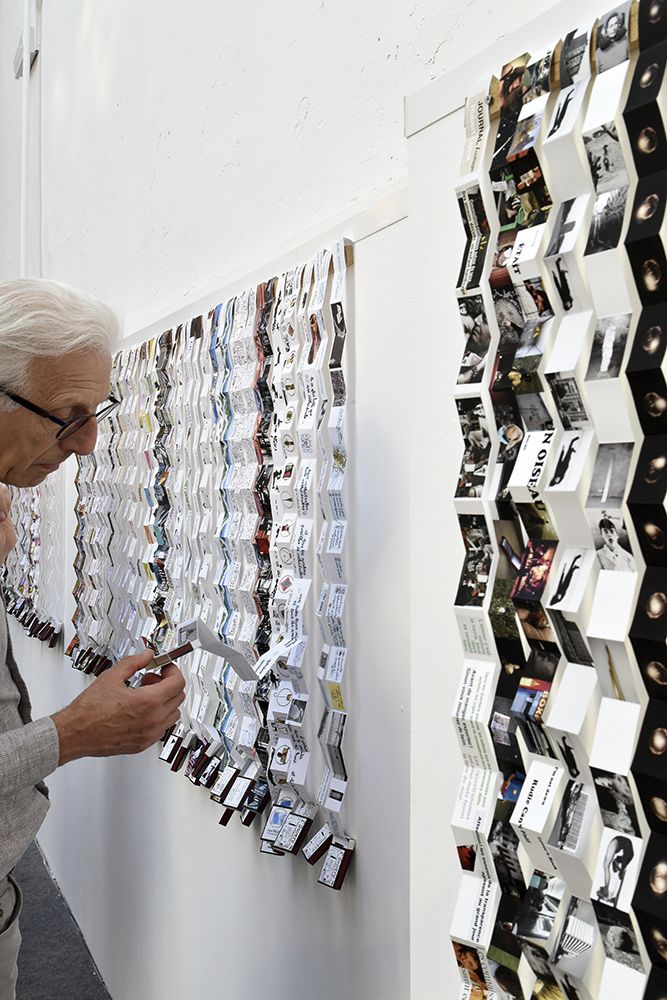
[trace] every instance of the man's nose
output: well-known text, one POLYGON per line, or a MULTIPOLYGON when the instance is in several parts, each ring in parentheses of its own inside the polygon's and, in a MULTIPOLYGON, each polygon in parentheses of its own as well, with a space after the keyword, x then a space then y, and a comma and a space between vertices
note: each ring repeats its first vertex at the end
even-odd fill
POLYGON ((85 422, 75 433, 70 435, 60 442, 62 450, 68 454, 87 455, 93 453, 96 445, 98 433, 98 424, 96 420, 92 418, 85 422))

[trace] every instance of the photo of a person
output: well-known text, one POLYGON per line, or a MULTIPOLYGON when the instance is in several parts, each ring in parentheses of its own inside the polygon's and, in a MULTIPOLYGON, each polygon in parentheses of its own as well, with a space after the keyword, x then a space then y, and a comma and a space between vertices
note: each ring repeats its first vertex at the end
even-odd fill
POLYGON ((629 48, 628 27, 630 3, 625 3, 620 5, 601 19, 597 29, 596 48, 596 66, 598 74, 604 72, 623 62, 629 58, 629 48))
POLYGON ((601 516, 596 512, 590 511, 590 519, 598 560, 602 569, 626 572, 634 572, 636 568, 635 560, 630 550, 627 533, 621 515, 602 510, 601 516))
POLYGON ((611 906, 617 907, 628 868, 635 855, 632 841, 627 837, 620 834, 611 838, 607 846, 602 863, 603 876, 604 880, 596 889, 596 897, 599 901, 611 906))

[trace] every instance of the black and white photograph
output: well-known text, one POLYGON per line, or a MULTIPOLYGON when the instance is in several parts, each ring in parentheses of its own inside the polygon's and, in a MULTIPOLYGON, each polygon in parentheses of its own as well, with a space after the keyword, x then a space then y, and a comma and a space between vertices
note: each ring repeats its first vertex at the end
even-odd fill
POLYGON ((581 430, 590 427, 591 423, 576 378, 572 375, 557 373, 546 373, 546 379, 549 384, 555 404, 563 426, 564 430, 581 430))
POLYGON ((551 573, 550 579, 551 595, 548 602, 549 609, 556 608, 561 611, 576 612, 579 608, 590 579, 595 557, 591 549, 572 547, 567 547, 561 553, 557 564, 551 573))
POLYGON ((500 442, 500 447, 496 461, 501 464, 513 464, 516 459, 524 433, 515 395, 512 391, 499 392, 492 393, 492 403, 498 438, 500 442))
POLYGON ((559 645, 567 661, 584 665, 593 665, 593 658, 584 638, 577 625, 565 617, 559 609, 549 609, 549 616, 559 645))
POLYGON ((649 371, 628 373, 628 379, 634 399, 638 417, 645 435, 667 435, 667 386, 662 372, 658 370, 649 371))
MULTIPOLYGON (((660 367, 664 358, 667 345, 667 321, 664 306, 656 304, 643 309, 639 319, 626 369, 630 373, 655 369, 660 367)), ((667 173, 664 181, 667 182, 667 173)))
POLYGON ((663 169, 667 166, 667 142, 663 123, 660 112, 656 103, 652 103, 623 114, 628 133, 633 158, 638 176, 642 178, 663 169))
POLYGON ((665 215, 665 205, 667 186, 667 171, 663 170, 639 180, 630 216, 626 243, 629 244, 659 235, 665 215))
POLYGON ((479 185, 473 185, 458 192, 457 198, 466 236, 466 246, 463 256, 462 265, 457 284, 463 291, 479 287, 481 277, 489 239, 489 225, 479 185))
POLYGON ((616 126, 613 120, 582 135, 594 187, 597 195, 620 188, 628 185, 628 177, 616 126))
POLYGON ((586 374, 586 380, 609 379, 618 378, 620 374, 629 332, 631 318, 631 314, 622 314, 598 319, 594 332, 589 362, 586 374))
POLYGON ((649 50, 640 52, 634 69, 632 81, 625 107, 625 112, 631 111, 657 100, 664 78, 667 53, 667 45, 663 44, 652 45, 649 50))
POLYGON ((532 356, 537 356, 541 357, 544 353, 550 326, 549 320, 533 319, 527 321, 524 326, 519 339, 516 352, 516 357, 521 358, 532 356))
POLYGON ((565 883, 558 877, 535 871, 531 878, 521 903, 517 917, 516 928, 517 936, 538 941, 547 941, 552 935, 557 915, 565 893, 565 883))
POLYGON ((591 793, 582 782, 568 781, 560 806, 556 820, 548 839, 548 843, 555 848, 576 855, 581 854, 589 833, 592 820, 592 802, 590 798, 591 793))
POLYGON ((550 79, 553 50, 548 50, 529 63, 525 71, 524 80, 525 91, 524 96, 524 105, 550 92, 550 79))
POLYGON ((667 40, 667 0, 643 0, 639 5, 639 44, 642 51, 667 40))
POLYGON ((493 521, 493 525, 500 557, 496 570, 496 580, 515 580, 520 567, 524 548, 524 543, 517 525, 513 520, 498 519, 493 521))
POLYGON ((501 800, 497 804, 488 840, 498 879, 504 893, 508 895, 520 895, 526 890, 521 867, 517 856, 518 838, 511 825, 510 821, 514 807, 514 801, 501 800))
POLYGON ((628 187, 628 185, 600 194, 595 199, 592 219, 585 251, 585 255, 592 255, 614 249, 618 244, 622 230, 628 187))
POLYGON ((635 572, 637 567, 631 548, 622 514, 619 509, 587 508, 586 513, 590 527, 597 556, 601 569, 625 572, 635 572))
POLYGON ((667 566, 667 514, 663 505, 641 505, 631 505, 630 512, 642 555, 647 566, 667 566))
POLYGON ((458 520, 465 548, 465 557, 455 602, 455 606, 481 606, 486 593, 493 554, 492 546, 485 518, 481 515, 461 515, 458 520))
POLYGON ((536 431, 549 429, 553 428, 553 418, 548 410, 540 393, 522 393, 516 395, 517 403, 520 414, 527 431, 536 431))
POLYGON ((667 651, 662 644, 636 638, 632 640, 632 645, 640 672, 649 697, 664 701, 667 701, 667 651))
POLYGON ((602 444, 598 446, 589 493, 586 503, 586 507, 604 507, 608 509, 616 509, 620 508, 625 490, 629 477, 629 470, 633 448, 632 444, 618 444, 602 444))
POLYGON ((629 1, 619 5, 599 19, 596 37, 596 49, 595 56, 597 73, 601 73, 614 67, 627 60, 630 54, 629 41, 629 22, 631 5, 629 1))
POLYGON ((667 437, 663 436, 648 437, 642 445, 636 467, 629 498, 629 504, 662 504, 667 488, 667 437))
MULTIPOLYGON (((645 991, 643 996, 643 1000, 665 1000, 667 997, 667 972, 662 969, 657 967, 651 968, 645 991)), ((663 0, 654 0, 654 5, 656 5, 663 0)), ((645 3, 640 6, 640 12, 642 7, 647 5, 645 3)))
POLYGON ((491 441, 488 423, 483 403, 480 397, 456 399, 456 404, 464 445, 464 450, 455 497, 480 497, 486 478, 491 441))
POLYGON ((567 910, 557 942, 550 959, 552 965, 559 975, 582 979, 589 965, 591 951, 595 942, 597 924, 592 902, 572 896, 568 904, 567 910))
POLYGON ((633 906, 661 917, 667 916, 667 838, 654 833, 648 841, 637 883, 635 894, 633 901, 633 906))
POLYGON ((638 972, 643 972, 643 965, 634 927, 628 914, 612 907, 594 900, 593 905, 604 950, 606 957, 610 960, 626 966, 638 972))
POLYGON ((634 837, 641 837, 636 808, 629 782, 626 776, 591 768, 594 784, 604 826, 619 833, 634 837))
POLYGON ((589 52, 590 40, 590 31, 586 28, 577 28, 568 32, 563 39, 560 55, 560 85, 563 90, 582 79, 586 79, 590 74, 589 52))
POLYGON ((457 384, 468 384, 481 382, 491 340, 491 335, 481 295, 473 295, 466 297, 459 297, 458 306, 462 324, 466 337, 466 341, 461 366, 457 380, 457 384))
POLYGON ((589 202, 589 195, 583 195, 575 199, 569 199, 562 202, 558 211, 555 225, 552 236, 545 254, 545 258, 550 258, 560 254, 568 253, 575 249, 577 239, 581 229, 587 206, 589 202))
POLYGON ((524 319, 517 293, 513 287, 501 289, 494 289, 492 295, 495 314, 499 329, 499 349, 504 350, 512 350, 515 355, 524 326, 524 319))
POLYGON ((639 736, 635 756, 633 762, 633 770, 658 779, 664 779, 667 772, 667 703, 658 701, 650 701, 646 709, 639 736))

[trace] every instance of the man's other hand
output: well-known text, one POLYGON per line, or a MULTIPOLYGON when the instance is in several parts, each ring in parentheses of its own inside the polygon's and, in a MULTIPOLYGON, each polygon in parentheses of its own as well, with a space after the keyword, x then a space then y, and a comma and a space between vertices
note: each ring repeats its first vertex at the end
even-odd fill
POLYGON ((10 518, 11 497, 9 491, 5 485, 0 484, 0 564, 4 563, 7 556, 17 543, 17 534, 14 526, 10 518))
POLYGON ((162 738, 165 731, 179 720, 179 708, 185 697, 185 681, 179 669, 173 663, 163 669, 161 677, 150 683, 137 688, 128 688, 125 683, 139 670, 148 666, 154 655, 149 649, 123 659, 105 672, 68 706, 52 717, 57 729, 60 742, 60 764, 85 756, 105 756, 140 753, 162 738))

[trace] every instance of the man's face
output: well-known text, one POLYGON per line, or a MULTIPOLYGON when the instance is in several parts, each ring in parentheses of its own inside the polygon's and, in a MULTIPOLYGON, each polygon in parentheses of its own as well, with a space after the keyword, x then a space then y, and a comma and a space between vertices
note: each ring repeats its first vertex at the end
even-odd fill
MULTIPOLYGON (((21 487, 35 486, 40 483, 72 454, 89 454, 93 452, 97 437, 97 422, 91 419, 77 432, 61 441, 56 439, 58 425, 20 406, 9 412, 0 412, 0 482, 21 487)), ((20 394, 26 399, 64 420, 80 414, 94 412, 108 396, 111 365, 111 357, 83 351, 76 351, 59 358, 37 359, 31 366, 29 384, 20 394)))
POLYGON ((616 532, 611 528, 604 527, 600 529, 602 539, 604 544, 607 548, 612 549, 615 547, 616 539, 616 532))

